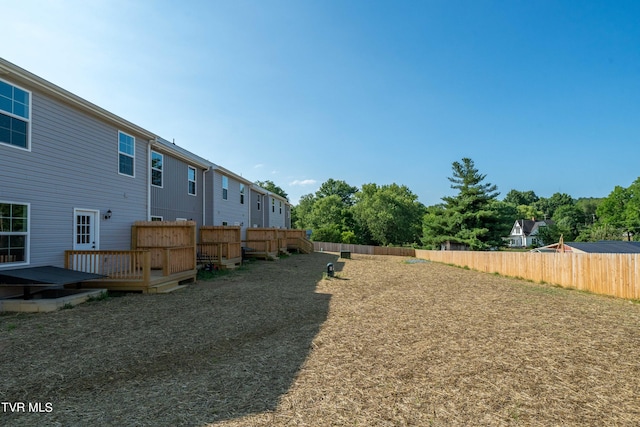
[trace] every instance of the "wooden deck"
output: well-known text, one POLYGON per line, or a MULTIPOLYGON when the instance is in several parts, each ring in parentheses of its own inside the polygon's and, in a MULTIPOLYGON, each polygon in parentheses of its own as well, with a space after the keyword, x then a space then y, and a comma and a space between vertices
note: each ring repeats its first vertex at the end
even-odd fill
POLYGON ((148 284, 143 280, 123 279, 111 278, 94 280, 82 283, 80 288, 99 288, 114 291, 152 293, 166 293, 174 291, 183 287, 188 283, 194 283, 197 275, 197 269, 172 274, 168 276, 164 276, 161 270, 151 270, 148 284))
POLYGON ((195 281, 197 274, 196 262, 194 248, 177 247, 179 248, 165 248, 161 254, 161 269, 152 269, 152 252, 148 250, 114 251, 65 251, 65 268, 104 275, 108 278, 82 282, 81 288, 100 288, 115 291, 136 291, 146 293, 165 293, 181 288, 184 284, 195 281), (189 248, 192 255, 188 255, 189 248))
POLYGON ((278 239, 256 239, 254 240, 243 240, 245 251, 244 256, 248 258, 256 258, 268 260, 273 260, 278 259, 279 250, 278 239))
POLYGON ((240 242, 218 242, 216 243, 201 243, 197 245, 197 263, 199 267, 222 269, 234 269, 241 265, 242 261, 242 250, 240 242))

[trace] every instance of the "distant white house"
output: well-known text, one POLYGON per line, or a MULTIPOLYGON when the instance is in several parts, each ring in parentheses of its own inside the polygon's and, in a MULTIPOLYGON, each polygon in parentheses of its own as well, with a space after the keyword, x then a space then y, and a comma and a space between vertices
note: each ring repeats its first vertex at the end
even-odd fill
POLYGON ((523 248, 531 246, 536 246, 544 244, 537 237, 540 228, 555 223, 551 220, 546 220, 536 221, 535 219, 527 220, 521 219, 523 220, 516 220, 513 226, 510 234, 506 239, 508 242, 508 247, 513 248, 523 248))

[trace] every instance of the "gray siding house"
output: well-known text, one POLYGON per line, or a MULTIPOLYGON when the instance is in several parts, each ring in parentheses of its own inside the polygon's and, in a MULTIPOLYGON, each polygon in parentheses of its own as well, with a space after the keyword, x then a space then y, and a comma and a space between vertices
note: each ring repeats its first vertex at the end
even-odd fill
POLYGON ((148 162, 149 144, 155 140, 155 135, 1 58, 0 60, 0 268, 47 265, 64 266, 64 250, 79 249, 129 249, 132 222, 149 218, 148 189, 148 162))
POLYGON ((250 202, 251 195, 250 190, 251 182, 240 176, 216 164, 212 164, 211 171, 206 174, 207 178, 207 186, 211 191, 207 190, 212 196, 211 203, 207 202, 208 208, 206 218, 207 225, 219 226, 224 225, 241 227, 242 239, 246 239, 246 229, 251 225, 250 202))
POLYGON ((251 227, 256 228, 261 228, 266 227, 267 220, 267 214, 265 206, 266 196, 268 192, 260 187, 259 187, 252 183, 250 190, 250 200, 251 208, 250 212, 251 222, 251 227))
POLYGON ((246 229, 251 226, 290 228, 290 206, 286 199, 258 187, 242 177, 186 150, 51 83, 5 60, 0 57, 0 269, 42 265, 64 266, 64 250, 128 250, 131 246, 131 226, 136 221, 153 219, 172 220, 194 220, 199 225, 236 225, 242 228, 242 238, 246 239, 246 229))
POLYGON ((286 199, 270 191, 266 198, 268 209, 268 220, 267 227, 274 228, 287 228, 285 219, 286 209, 286 204, 288 203, 286 199))
POLYGON ((150 160, 150 180, 151 220, 163 220, 167 221, 186 220, 192 220, 196 222, 198 229, 205 224, 205 214, 206 204, 212 197, 209 190, 206 186, 206 175, 212 163, 176 145, 158 137, 151 145, 150 160))
POLYGON ((278 228, 291 228, 291 207, 286 198, 267 190, 253 183, 251 190, 252 197, 251 218, 253 227, 278 228))

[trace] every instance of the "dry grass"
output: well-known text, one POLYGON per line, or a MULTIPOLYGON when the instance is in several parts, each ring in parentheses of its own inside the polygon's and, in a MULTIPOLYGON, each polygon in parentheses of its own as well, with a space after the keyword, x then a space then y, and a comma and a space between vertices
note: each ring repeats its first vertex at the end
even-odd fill
POLYGON ((359 256, 343 262, 330 253, 291 257, 275 262, 256 262, 238 272, 167 295, 134 295, 101 301, 50 314, 0 316, 0 401, 52 402, 54 412, 42 414, 0 414, 0 425, 31 425, 207 426, 289 426, 371 425, 386 426, 512 425, 517 426, 582 425, 609 425, 632 426, 640 424, 640 304, 499 277, 433 263, 407 264, 404 258, 359 256), (326 262, 336 263, 338 278, 321 279, 326 262))

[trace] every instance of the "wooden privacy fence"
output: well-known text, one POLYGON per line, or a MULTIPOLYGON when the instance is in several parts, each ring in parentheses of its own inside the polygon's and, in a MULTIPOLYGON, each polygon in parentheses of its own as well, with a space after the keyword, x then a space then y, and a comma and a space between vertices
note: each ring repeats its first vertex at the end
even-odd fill
POLYGON ((196 226, 194 221, 137 221, 132 227, 132 240, 131 249, 136 250, 148 250, 151 254, 151 269, 163 269, 163 274, 196 269, 196 226))
POLYGON ((246 255, 251 256, 269 258, 277 258, 279 252, 284 250, 286 253, 286 238, 282 232, 283 230, 272 228, 248 228, 246 231, 246 238, 243 242, 245 245, 246 251, 246 255))
POLYGON ((584 254, 562 253, 500 252, 444 251, 416 250, 414 255, 418 258, 457 265, 489 273, 495 273, 539 282, 543 282, 622 298, 640 299, 640 254, 584 254))
POLYGON ((242 259, 241 236, 241 228, 238 226, 204 226, 200 228, 200 242, 197 246, 198 259, 203 263, 212 263, 220 266, 227 267, 241 263, 242 259))
POLYGON ((415 255, 415 249, 402 247, 387 247, 379 246, 361 245, 337 243, 319 242, 313 242, 315 252, 316 251, 336 252, 347 251, 358 254, 379 255, 405 256, 414 257, 415 255))

